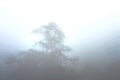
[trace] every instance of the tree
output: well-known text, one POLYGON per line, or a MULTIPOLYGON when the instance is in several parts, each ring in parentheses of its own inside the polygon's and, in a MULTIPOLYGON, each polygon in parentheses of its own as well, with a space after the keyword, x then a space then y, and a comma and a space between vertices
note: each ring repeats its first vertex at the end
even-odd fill
POLYGON ((17 57, 17 58, 12 57, 12 58, 9 59, 8 63, 13 64, 13 63, 15 64, 13 68, 14 68, 13 72, 10 74, 9 75, 10 78, 7 79, 16 80, 64 80, 69 79, 69 80, 74 78, 76 80, 77 77, 76 76, 77 74, 73 68, 69 68, 70 63, 72 66, 73 61, 74 62, 75 62, 75 60, 67 58, 63 53, 67 52, 71 50, 68 46, 65 45, 64 41, 65 37, 64 33, 57 24, 53 23, 49 23, 46 25, 42 26, 42 27, 35 30, 34 32, 43 35, 43 39, 39 40, 38 44, 40 48, 40 50, 30 49, 26 51, 21 51, 17 57), (14 59, 16 61, 14 62, 14 59), (67 63, 68 61, 69 63, 67 63), (15 59, 18 59, 16 60, 15 59))
POLYGON ((41 50, 45 53, 61 53, 62 55, 62 53, 71 51, 71 49, 67 46, 64 44, 65 37, 64 33, 61 29, 56 23, 52 22, 51 22, 46 25, 41 26, 41 28, 35 29, 34 32, 37 33, 42 34, 44 38, 38 42, 36 43, 43 49, 41 50))

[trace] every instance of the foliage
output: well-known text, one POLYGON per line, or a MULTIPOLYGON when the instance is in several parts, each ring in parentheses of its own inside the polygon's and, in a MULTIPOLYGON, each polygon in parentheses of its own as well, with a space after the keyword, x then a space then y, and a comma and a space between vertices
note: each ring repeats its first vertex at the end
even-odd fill
POLYGON ((62 30, 54 23, 48 23, 48 25, 45 25, 40 28, 35 30, 34 32, 37 33, 42 34, 44 38, 37 43, 42 49, 38 50, 30 49, 26 51, 21 51, 18 56, 10 56, 7 61, 7 64, 11 66, 12 71, 11 74, 7 74, 9 75, 9 79, 14 80, 62 80, 76 78, 76 74, 75 70, 72 69, 73 65, 69 65, 74 63, 71 62, 74 62, 74 59, 70 59, 63 53, 68 52, 71 50, 68 46, 67 47, 64 43, 65 36, 62 30))
POLYGON ((40 40, 37 44, 39 44, 40 47, 42 47, 44 53, 62 53, 71 51, 71 49, 67 46, 64 44, 65 37, 64 33, 56 23, 50 22, 52 23, 48 23, 48 25, 43 25, 42 27, 35 30, 33 31, 36 33, 42 34, 44 38, 42 39, 44 40, 40 40))

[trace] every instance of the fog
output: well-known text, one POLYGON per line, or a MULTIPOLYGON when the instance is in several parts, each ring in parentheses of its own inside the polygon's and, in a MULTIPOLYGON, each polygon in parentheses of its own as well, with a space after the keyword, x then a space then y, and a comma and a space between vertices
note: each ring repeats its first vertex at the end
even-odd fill
POLYGON ((120 28, 120 11, 119 7, 120 2, 117 0, 103 0, 99 1, 91 0, 51 0, 19 0, 21 1, 15 0, 0 0, 0 58, 0 80, 89 80, 120 80, 120 58, 119 60, 120 54, 120 32, 119 34, 120 28), (41 35, 42 28, 43 28, 43 31, 41 35), (54 34, 50 33, 53 31, 54 34), (43 26, 46 29, 44 30, 43 26), (65 39, 64 37, 65 34, 65 39))

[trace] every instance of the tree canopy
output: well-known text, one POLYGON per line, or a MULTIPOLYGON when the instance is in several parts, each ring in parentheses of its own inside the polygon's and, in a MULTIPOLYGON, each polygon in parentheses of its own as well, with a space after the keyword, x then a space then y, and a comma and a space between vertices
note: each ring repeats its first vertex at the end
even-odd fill
POLYGON ((40 48, 42 48, 42 51, 45 53, 62 53, 71 51, 71 49, 67 46, 64 44, 65 37, 64 33, 60 27, 55 23, 53 22, 51 22, 46 25, 44 25, 39 28, 34 30, 35 34, 36 33, 42 34, 44 38, 38 42, 36 43, 39 44, 40 48))

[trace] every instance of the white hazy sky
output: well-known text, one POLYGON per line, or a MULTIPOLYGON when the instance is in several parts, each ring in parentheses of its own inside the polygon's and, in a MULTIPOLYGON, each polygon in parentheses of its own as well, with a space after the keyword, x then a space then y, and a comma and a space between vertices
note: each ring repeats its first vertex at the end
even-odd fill
POLYGON ((32 34, 32 30, 42 25, 52 21, 57 23, 60 27, 62 27, 65 32, 70 44, 74 44, 76 45, 79 41, 79 45, 86 43, 90 43, 90 41, 98 41, 105 38, 106 36, 107 35, 112 32, 118 30, 119 32, 120 28, 120 1, 118 0, 0 0, 0 41, 1 43, 10 44, 16 46, 17 43, 19 47, 20 46, 31 46, 36 39, 36 37, 32 34), (112 29, 114 28, 115 30, 112 29))

